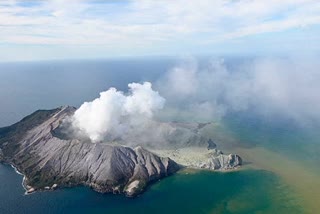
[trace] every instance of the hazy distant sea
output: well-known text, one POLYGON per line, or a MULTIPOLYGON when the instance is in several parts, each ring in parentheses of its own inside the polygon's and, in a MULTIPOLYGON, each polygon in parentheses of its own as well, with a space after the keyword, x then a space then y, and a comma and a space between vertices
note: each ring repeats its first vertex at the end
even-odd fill
POLYGON ((38 109, 48 109, 64 105, 80 106, 85 101, 90 101, 99 96, 99 92, 106 90, 110 87, 115 87, 120 90, 127 90, 127 84, 132 82, 151 81, 157 79, 168 69, 173 66, 175 60, 165 59, 160 60, 150 59, 145 60, 99 60, 77 61, 50 61, 38 62, 16 63, 0 63, 0 98, 1 102, 0 115, 0 126, 4 126, 12 123, 16 121, 38 109))
MULTIPOLYGON (((10 166, 0 164, 0 213, 122 213, 261 213, 301 213, 306 212, 305 201, 320 201, 320 196, 301 193, 299 187, 304 188, 300 183, 285 178, 297 175, 295 169, 287 171, 279 163, 280 174, 269 165, 228 173, 219 173, 190 171, 183 171, 178 174, 162 180, 149 188, 146 193, 134 199, 129 199, 120 195, 100 194, 84 187, 62 189, 52 192, 43 192, 25 196, 21 185, 22 176, 17 174, 10 166)), ((31 63, 6 63, 0 64, 0 126, 9 125, 38 109, 48 109, 63 105, 69 105, 78 106, 82 103, 97 97, 98 93, 113 86, 126 91, 128 82, 155 81, 167 70, 174 65, 175 60, 169 59, 140 59, 138 60, 108 60, 43 62, 31 63)), ((226 140, 231 136, 238 144, 240 149, 253 149, 262 147, 268 150, 273 157, 279 157, 280 162, 284 160, 300 164, 306 168, 305 174, 311 173, 320 174, 314 166, 319 160, 318 146, 319 138, 318 134, 312 130, 303 130, 285 121, 267 121, 243 114, 228 115, 221 123, 224 136, 226 140)))

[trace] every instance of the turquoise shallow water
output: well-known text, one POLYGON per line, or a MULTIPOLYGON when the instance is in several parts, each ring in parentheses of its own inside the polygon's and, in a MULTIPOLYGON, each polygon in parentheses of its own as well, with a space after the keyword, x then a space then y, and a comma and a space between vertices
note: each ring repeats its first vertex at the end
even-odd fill
POLYGON ((152 186, 142 195, 136 198, 126 198, 121 195, 103 194, 97 193, 88 188, 83 187, 60 189, 54 192, 40 192, 25 196, 24 191, 21 185, 22 176, 18 175, 9 165, 0 165, 0 213, 13 213, 17 214, 24 213, 126 213, 130 212, 137 213, 257 213, 301 213, 301 209, 298 205, 298 201, 293 197, 287 186, 280 181, 276 176, 268 172, 260 170, 246 170, 227 173, 214 173, 205 171, 199 172, 190 172, 184 171, 156 183, 152 186))
POLYGON ((320 176, 320 169, 317 164, 320 162, 320 139, 319 124, 313 124, 307 123, 303 124, 288 120, 281 120, 277 118, 262 118, 255 115, 251 115, 248 113, 243 113, 226 117, 223 122, 223 129, 230 131, 224 135, 231 135, 238 142, 238 146, 243 147, 263 147, 293 160, 301 163, 308 169, 314 173, 318 173, 320 176))

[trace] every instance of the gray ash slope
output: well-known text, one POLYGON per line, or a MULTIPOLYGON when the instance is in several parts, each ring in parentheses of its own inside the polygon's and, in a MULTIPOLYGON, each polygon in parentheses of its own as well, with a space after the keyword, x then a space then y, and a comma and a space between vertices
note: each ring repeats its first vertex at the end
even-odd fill
MULTIPOLYGON (((72 115, 77 110, 73 107, 66 106, 51 110, 39 110, 23 119, 19 122, 11 126, 0 128, 0 161, 13 165, 20 172, 25 175, 24 185, 29 191, 38 190, 51 189, 57 185, 64 187, 69 186, 84 185, 92 187, 96 191, 104 193, 109 192, 123 193, 129 196, 134 196, 142 192, 150 183, 172 174, 179 170, 181 166, 169 158, 165 157, 161 157, 139 146, 132 148, 126 146, 103 143, 93 143, 88 140, 70 139, 59 136, 57 132, 65 118, 72 115)), ((216 169, 232 168, 241 165, 241 158, 235 155, 222 157, 220 153, 215 163, 211 161, 205 168, 216 169), (233 161, 235 157, 238 161, 233 161), (221 158, 222 162, 218 162, 221 158)))
POLYGON ((11 126, 0 129, 1 160, 11 164, 16 167, 19 171, 25 175, 25 186, 30 189, 45 189, 56 184, 63 186, 72 186, 81 184, 89 186, 95 190, 101 192, 124 192, 127 196, 132 196, 137 194, 144 190, 148 183, 169 175, 177 171, 179 167, 176 163, 168 158, 162 158, 146 150, 141 147, 131 148, 123 146, 117 146, 100 143, 82 142, 76 139, 68 140, 61 139, 53 135, 53 131, 59 126, 65 117, 74 113, 75 109, 71 107, 65 107, 47 111, 38 111, 31 115, 25 118, 20 122, 11 126))

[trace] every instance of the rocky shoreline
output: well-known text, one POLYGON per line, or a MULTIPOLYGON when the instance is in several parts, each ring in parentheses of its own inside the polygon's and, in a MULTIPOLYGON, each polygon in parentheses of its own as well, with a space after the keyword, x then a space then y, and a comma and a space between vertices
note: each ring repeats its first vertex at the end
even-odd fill
POLYGON ((27 177, 16 168, 18 167, 16 167, 12 164, 8 163, 8 165, 9 165, 13 168, 16 173, 22 176, 23 176, 22 182, 21 184, 25 191, 25 195, 28 195, 38 191, 45 191, 56 190, 58 188, 58 184, 54 184, 50 187, 48 186, 43 189, 37 189, 27 184, 28 183, 27 181, 27 177))
POLYGON ((215 148, 214 149, 210 149, 203 147, 183 147, 185 148, 170 149, 166 149, 150 150, 160 156, 168 157, 173 160, 177 163, 185 167, 196 169, 204 169, 218 171, 226 171, 233 170, 238 168, 242 165, 242 161, 241 157, 235 154, 225 154, 221 151, 215 148))

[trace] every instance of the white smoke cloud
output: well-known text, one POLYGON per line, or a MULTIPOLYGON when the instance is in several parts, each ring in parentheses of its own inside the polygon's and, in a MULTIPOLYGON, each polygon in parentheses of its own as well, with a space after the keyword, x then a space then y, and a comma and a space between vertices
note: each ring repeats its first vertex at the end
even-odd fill
POLYGON ((187 118, 188 120, 203 121, 211 121, 218 120, 227 114, 228 112, 251 111, 270 117, 276 115, 289 118, 301 122, 320 120, 320 85, 320 74, 319 70, 320 64, 315 60, 299 58, 274 58, 254 59, 239 63, 234 67, 227 66, 223 59, 218 59, 212 60, 205 66, 200 67, 196 60, 191 58, 186 60, 167 72, 163 78, 157 82, 157 87, 159 91, 167 100, 167 106, 162 114, 168 118, 187 118))
POLYGON ((299 122, 320 121, 320 80, 319 63, 313 60, 292 59, 286 58, 253 59, 230 66, 222 59, 212 60, 204 66, 193 58, 189 58, 171 69, 160 79, 156 83, 157 92, 152 89, 151 83, 147 82, 142 84, 134 83, 128 84, 129 92, 126 94, 113 88, 100 93, 100 97, 90 102, 86 102, 77 110, 72 118, 73 127, 89 137, 93 142, 102 141, 115 141, 132 145, 150 145, 154 146, 175 143, 179 141, 177 136, 189 139, 192 134, 187 130, 175 125, 175 123, 163 123, 159 121, 213 122, 220 119, 229 113, 238 112, 258 113, 271 119, 278 116, 293 119, 299 122))
POLYGON ((104 139, 113 140, 125 136, 146 125, 151 121, 154 113, 163 108, 165 102, 164 98, 160 96, 158 92, 153 90, 151 82, 144 82, 143 84, 135 83, 128 84, 129 90, 128 94, 118 91, 114 87, 108 90, 100 93, 100 97, 90 102, 86 102, 80 106, 73 116, 72 121, 73 126, 89 137, 94 142, 96 142, 104 139))

